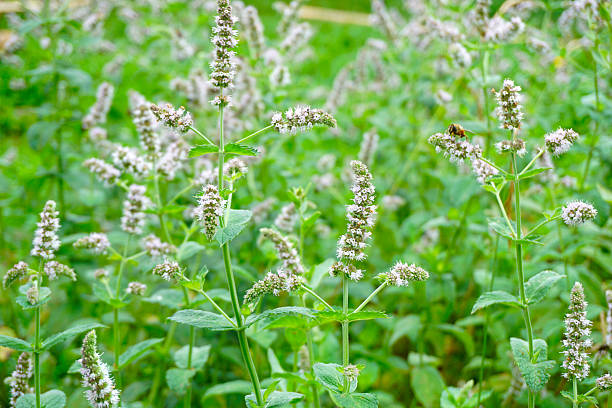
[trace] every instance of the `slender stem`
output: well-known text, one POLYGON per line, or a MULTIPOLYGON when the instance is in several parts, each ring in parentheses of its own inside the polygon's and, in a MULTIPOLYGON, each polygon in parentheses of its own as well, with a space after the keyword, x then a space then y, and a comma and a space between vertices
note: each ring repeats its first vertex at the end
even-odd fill
MULTIPOLYGON (((189 344, 188 348, 187 369, 192 369, 192 357, 193 349, 195 341, 195 327, 190 326, 189 344)), ((190 384, 186 392, 184 399, 184 407, 187 408, 191 407, 192 394, 192 390, 193 386, 190 384)), ((184 287, 182 287, 184 298, 185 305, 189 308, 190 300, 188 290, 184 287)))
POLYGON ((507 174, 507 172, 502 168, 498 166, 494 163, 490 161, 483 156, 482 155, 479 159, 484 162, 493 167, 503 174, 507 174))
MULTIPOLYGON (((348 305, 349 285, 348 278, 344 272, 342 276, 343 303, 342 310, 345 317, 342 323, 342 362, 344 367, 349 366, 349 323, 345 316, 348 314, 348 305)), ((344 387, 343 392, 348 394, 349 390, 348 378, 344 375, 344 387)))
POLYGON ((353 313, 356 313, 363 309, 375 296, 387 286, 387 282, 385 281, 380 285, 356 308, 353 313))
POLYGON ((328 309, 331 311, 335 311, 335 309, 328 303, 322 298, 313 290, 307 286, 302 284, 301 288, 308 293, 314 297, 319 301, 328 309))
POLYGON ((531 229, 528 233, 523 236, 523 238, 527 238, 528 237, 534 233, 540 228, 548 223, 552 222, 561 218, 559 215, 558 217, 554 217, 549 219, 546 219, 537 224, 536 226, 531 229))
MULTIPOLYGON (((231 261, 229 247, 229 243, 225 243, 222 248, 226 277, 235 319, 238 327, 237 333, 242 356, 248 371, 253 388, 256 401, 259 406, 263 405, 264 401, 261 386, 249 346, 248 341, 243 323, 243 317, 241 312, 235 280, 231 265, 231 261)), ((218 188, 220 194, 223 188, 224 147, 223 107, 219 108, 219 133, 220 137, 219 152, 219 161, 218 188)), ((224 217, 219 217, 220 226, 225 226, 224 217)))
MULTIPOLYGON (((501 212, 510 230, 515 237, 517 236, 517 235, 508 216, 504 205, 501 199, 499 191, 496 191, 495 196, 496 196, 496 200, 499 206, 501 212)), ((495 187, 493 183, 490 184, 494 187, 495 187)))
MULTIPOLYGON (((121 377, 119 371, 120 343, 119 312, 119 308, 113 306, 113 328, 114 350, 113 349, 114 357, 114 369, 116 374, 118 384, 121 384, 121 377)), ((129 244, 131 235, 128 235, 125 244, 123 254, 120 261, 115 292, 115 298, 119 299, 120 295, 122 275, 126 261, 129 244)))
POLYGON ((156 201, 158 213, 158 219, 163 233, 165 238, 168 243, 173 244, 172 239, 167 228, 162 210, 162 206, 160 190, 159 185, 159 175, 157 171, 157 164, 158 163, 154 162, 155 175, 154 176, 154 182, 156 201))
MULTIPOLYGON (((516 242, 516 255, 517 273, 520 299, 523 306, 523 315, 527 331, 529 356, 531 362, 533 358, 533 331, 530 316, 530 312, 525 293, 525 287, 523 267, 522 243, 516 242)), ((516 236, 519 241, 522 238, 521 227, 520 189, 519 174, 518 175, 516 154, 514 152, 512 156, 514 172, 515 172, 515 197, 516 227, 516 236)), ((535 405, 534 397, 531 391, 528 389, 528 404, 529 408, 533 408, 535 405)))
POLYGON ((191 130, 206 141, 209 145, 217 146, 201 132, 197 129, 191 126, 188 128, 191 130))
POLYGON ((199 291, 199 293, 203 295, 211 304, 211 305, 225 317, 228 322, 238 329, 239 328, 231 317, 229 317, 225 311, 204 291, 199 291))
POLYGON ((173 197, 172 198, 167 204, 169 205, 172 204, 185 193, 193 188, 193 186, 191 183, 186 187, 184 188, 173 197))
POLYGON ((572 381, 573 383, 573 408, 577 408, 578 406, 578 398, 577 381, 575 376, 572 381))
POLYGON ((238 144, 243 142, 259 134, 264 132, 273 127, 273 125, 269 125, 241 139, 234 143, 238 144))
MULTIPOLYGON (((148 400, 148 406, 154 406, 153 400, 154 402, 157 396, 157 392, 159 388, 161 381, 162 368, 165 365, 161 363, 157 365, 157 366, 148 400)), ((169 352, 172 342, 178 323, 173 321, 170 326, 160 355, 162 362, 166 360, 166 356, 168 356, 169 352)))
POLYGON ((41 408, 41 403, 40 399, 41 393, 40 366, 40 305, 35 310, 35 347, 34 358, 35 384, 36 404, 36 408, 41 408))
POLYGON ((519 176, 524 174, 535 162, 544 152, 544 148, 540 148, 538 153, 520 173, 519 176))
MULTIPOLYGON (((307 342, 307 346, 309 357, 311 375, 314 377, 314 374, 312 362, 315 360, 312 333, 311 329, 309 328, 306 333, 307 342)), ((320 398, 317 385, 312 383, 311 387, 311 391, 313 396, 313 403, 315 408, 320 408, 320 398)), ((307 307, 306 305, 305 296, 301 296, 302 307, 307 307)))

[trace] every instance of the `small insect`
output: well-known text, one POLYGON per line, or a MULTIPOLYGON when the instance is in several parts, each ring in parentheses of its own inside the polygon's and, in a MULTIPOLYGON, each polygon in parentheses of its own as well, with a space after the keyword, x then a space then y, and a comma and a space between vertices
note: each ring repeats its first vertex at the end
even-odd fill
POLYGON ((452 123, 451 123, 447 129, 447 133, 453 136, 457 136, 461 138, 465 138, 467 137, 466 132, 473 133, 475 133, 471 131, 463 128, 460 124, 452 123))

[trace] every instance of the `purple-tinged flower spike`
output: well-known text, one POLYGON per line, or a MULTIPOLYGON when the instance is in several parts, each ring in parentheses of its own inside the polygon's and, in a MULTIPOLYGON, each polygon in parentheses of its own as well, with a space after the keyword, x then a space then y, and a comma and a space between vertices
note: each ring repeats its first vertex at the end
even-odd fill
POLYGON ((173 245, 166 243, 162 242, 160 238, 152 234, 151 234, 142 239, 142 246, 143 248, 149 256, 156 257, 164 255, 169 255, 177 252, 177 248, 173 245))
POLYGON ((588 351, 592 345, 592 341, 589 337, 591 333, 590 328, 592 324, 586 317, 586 310, 587 304, 585 300, 584 291, 582 285, 578 282, 576 282, 571 292, 570 299, 569 312, 565 317, 565 334, 562 343, 564 349, 562 353, 565 355, 565 361, 561 364, 564 370, 563 377, 567 379, 575 378, 580 381, 587 377, 590 371, 590 366, 588 360, 588 351))
POLYGON ((286 59, 295 55, 300 49, 306 45, 314 33, 309 23, 301 23, 293 25, 280 45, 280 49, 286 59))
POLYGON ((40 215, 40 220, 37 224, 37 228, 33 242, 33 247, 31 251, 31 256, 39 256, 44 259, 48 260, 55 258, 55 251, 58 250, 61 244, 57 235, 60 225, 58 217, 59 213, 56 209, 56 203, 50 199, 46 203, 40 215))
POLYGON ((126 293, 137 296, 144 296, 145 292, 147 288, 147 285, 140 282, 134 281, 133 282, 129 282, 127 287, 126 289, 126 293))
POLYGON ((235 180, 239 178, 248 173, 248 167, 244 160, 240 158, 236 157, 229 160, 224 164, 223 170, 224 176, 232 180, 235 180))
POLYGON ((275 66, 269 76, 269 80, 272 87, 275 88, 283 87, 287 86, 291 84, 291 76, 289 71, 288 66, 281 64, 275 66))
POLYGON ((133 121, 138 133, 141 147, 145 150, 150 158, 155 158, 159 156, 161 148, 159 136, 156 131, 157 123, 156 119, 151 109, 151 104, 145 100, 137 104, 131 111, 133 121))
POLYGON ((545 145, 548 151, 552 153, 555 157, 563 154, 570 150, 573 144, 579 137, 578 133, 571 129, 564 129, 560 128, 555 131, 551 133, 545 135, 545 145))
POLYGON ((152 273, 161 277, 165 280, 171 282, 177 282, 181 280, 182 276, 181 269, 178 262, 166 259, 165 259, 163 263, 156 265, 153 270, 152 273))
POLYGON ((225 202, 226 202, 219 194, 218 187, 214 185, 211 184, 204 186, 203 191, 198 199, 198 205, 194 211, 195 218, 200 222, 204 229, 205 234, 209 240, 212 240, 219 224, 219 217, 224 216, 225 202))
POLYGON ((603 391, 612 388, 612 376, 608 373, 607 373, 597 378, 596 382, 596 386, 598 389, 603 391))
POLYGON ((512 40, 516 36, 523 32, 525 28, 525 24, 519 16, 512 17, 510 22, 499 16, 494 16, 489 22, 485 35, 485 39, 486 41, 498 43, 512 40))
POLYGON ((382 0, 372 0, 372 13, 370 19, 373 26, 377 27, 386 35, 389 40, 393 42, 397 40, 399 33, 395 24, 386 6, 382 0))
POLYGON ((81 351, 81 359, 78 360, 81 365, 80 371, 83 378, 82 385, 87 388, 86 395, 91 407, 96 408, 118 408, 120 400, 119 392, 115 387, 114 379, 110 376, 108 366, 102 361, 100 356, 97 351, 97 344, 96 333, 92 330, 84 338, 81 351))
POLYGON ((455 66, 463 69, 467 69, 471 67, 472 63, 472 56, 467 50, 461 43, 456 42, 449 45, 448 49, 449 55, 455 66))
POLYGON ((263 201, 256 204, 251 208, 252 214, 252 218, 255 224, 259 224, 263 222, 267 217, 276 201, 276 198, 268 198, 263 201))
POLYGON ((73 244, 74 248, 91 250, 94 254, 105 254, 110 246, 110 242, 106 234, 102 233, 92 233, 79 239, 73 244))
POLYGON ((408 286, 411 282, 418 281, 424 281, 429 279, 429 273, 422 268, 414 264, 409 265, 400 261, 395 264, 387 273, 382 273, 377 276, 378 279, 385 282, 390 285, 397 286, 408 286))
POLYGON ((269 240, 274 244, 278 257, 282 262, 282 269, 283 269, 295 274, 304 274, 304 268, 294 245, 290 240, 275 230, 268 228, 262 228, 260 231, 263 238, 269 240))
POLYGON ((167 180, 172 180, 176 177, 176 172, 180 170, 183 166, 185 161, 188 157, 190 147, 186 142, 180 139, 166 146, 165 151, 159 159, 157 163, 157 172, 167 180))
POLYGON ((476 0, 472 13, 472 19, 473 25, 476 29, 481 37, 484 38, 486 34, 489 22, 489 16, 491 5, 491 0, 476 0))
POLYGON ((16 408, 17 400, 23 395, 33 392, 33 388, 29 386, 29 381, 32 376, 33 370, 30 353, 24 352, 19 357, 12 375, 5 380, 5 383, 9 385, 10 391, 9 408, 16 408))
POLYGON ((403 197, 396 195, 386 195, 381 198, 382 203, 382 207, 386 211, 395 212, 404 205, 405 205, 406 201, 403 197))
POLYGON ((97 97, 96 101, 82 121, 82 129, 88 129, 96 125, 106 122, 106 118, 111 105, 114 93, 114 88, 110 83, 104 82, 97 88, 97 97))
POLYGON ((139 154, 137 149, 119 145, 118 144, 112 154, 113 163, 118 168, 136 176, 134 177, 141 178, 146 177, 152 169, 152 165, 141 156, 139 154))
POLYGON ((500 121, 500 127, 503 129, 508 129, 512 130, 516 129, 520 129, 523 116, 521 102, 522 98, 519 92, 521 91, 521 87, 516 85, 511 79, 505 79, 501 90, 495 93, 498 105, 496 109, 496 113, 500 121))
POLYGON ((24 279, 27 275, 29 266, 26 262, 20 261, 7 271, 3 279, 3 285, 4 289, 8 288, 15 282, 24 279))
POLYGON ((156 118, 167 126, 183 133, 187 132, 193 124, 193 120, 190 113, 186 111, 184 107, 179 107, 179 109, 175 109, 171 104, 167 104, 160 106, 153 104, 149 106, 156 118))
POLYGON ((110 164, 107 163, 102 160, 95 158, 89 158, 83 162, 84 167, 85 167, 96 176, 97 179, 107 185, 112 185, 117 181, 121 174, 119 170, 110 164))
POLYGON ((247 6, 244 10, 244 17, 241 23, 242 25, 245 37, 253 54, 252 56, 257 59, 261 57, 265 44, 264 33, 264 29, 257 10, 254 6, 247 6))
POLYGON ((236 71, 236 67, 233 61, 234 52, 231 50, 237 46, 237 31, 233 28, 235 23, 237 22, 237 18, 232 15, 232 8, 229 0, 217 0, 217 8, 216 25, 213 29, 213 36, 212 41, 215 46, 214 61, 210 64, 211 70, 210 81, 213 86, 217 88, 227 88, 232 86, 236 71))
POLYGON ((39 287, 38 280, 34 280, 29 288, 27 289, 26 294, 26 298, 28 302, 30 305, 34 305, 38 303, 39 299, 39 287))
POLYGON ((54 280, 61 276, 65 276, 72 280, 72 281, 76 281, 77 279, 75 271, 67 265, 60 263, 54 260, 53 260, 46 263, 44 267, 44 272, 50 280, 54 280))
POLYGON ((298 217, 296 209, 294 203, 289 203, 281 208, 281 212, 277 217, 274 222, 275 226, 284 232, 290 233, 294 227, 298 217))
POLYGON ((376 151, 378 146, 379 136, 373 129, 371 131, 364 133, 358 157, 359 161, 360 161, 369 167, 372 163, 374 155, 375 157, 376 151))
POLYGON ((438 153, 443 153, 444 156, 449 158, 450 162, 458 164, 463 162, 466 159, 480 159, 482 156, 482 151, 479 146, 471 143, 467 140, 458 139, 456 136, 445 133, 437 133, 429 137, 428 142, 433 145, 438 153))
POLYGON ((607 290, 606 293, 607 310, 606 317, 606 335, 605 342, 608 347, 612 347, 612 290, 607 290))
POLYGON ((143 212, 152 204, 146 195, 146 187, 141 185, 133 184, 130 185, 127 197, 123 204, 123 215, 121 219, 121 227, 123 231, 133 234, 140 234, 144 226, 146 214, 143 212))
POLYGON ((492 177, 498 174, 499 172, 497 169, 485 162, 479 159, 472 159, 472 169, 474 173, 477 177, 478 182, 481 184, 485 184, 488 178, 492 177))
POLYGON ((282 134, 293 134, 309 130, 316 126, 325 126, 334 128, 338 125, 332 115, 320 109, 312 109, 308 106, 298 106, 294 108, 289 108, 284 114, 279 112, 274 113, 271 120, 271 124, 274 126, 275 130, 282 134))
POLYGON ((277 27, 277 31, 280 37, 283 38, 294 24, 297 19, 299 10, 304 0, 292 0, 288 5, 282 4, 281 14, 282 13, 281 19, 277 27))
POLYGON ((595 218, 598 213, 596 209, 590 204, 580 201, 573 201, 565 205, 562 209, 562 214, 561 216, 565 224, 569 226, 576 226, 580 224, 584 223, 595 218))
POLYGON ((256 305, 260 298, 267 294, 273 294, 274 296, 278 296, 284 293, 290 293, 299 289, 304 282, 304 278, 303 277, 281 269, 280 269, 275 273, 269 272, 263 280, 258 281, 249 289, 247 291, 244 298, 244 304, 249 306, 251 309, 256 305))
POLYGON ((521 157, 522 157, 527 153, 526 146, 524 140, 518 138, 511 140, 506 140, 499 142, 495 144, 496 149, 499 154, 510 153, 514 153, 521 157))

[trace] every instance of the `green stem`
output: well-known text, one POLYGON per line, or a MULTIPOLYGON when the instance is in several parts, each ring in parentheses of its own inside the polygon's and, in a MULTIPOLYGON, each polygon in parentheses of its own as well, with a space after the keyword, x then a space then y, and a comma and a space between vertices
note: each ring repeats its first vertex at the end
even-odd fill
POLYGON ((191 126, 189 126, 190 131, 191 130, 206 141, 207 143, 211 145, 216 146, 215 144, 202 133, 197 129, 191 126))
POLYGON ((269 125, 241 139, 234 143, 238 144, 244 142, 249 139, 255 136, 272 128, 273 126, 274 125, 269 125))
POLYGON ((36 404, 36 408, 40 408, 41 406, 40 398, 41 394, 40 366, 40 305, 35 310, 35 343, 34 358, 35 384, 36 404))
MULTIPOLYGON (((499 206, 501 212, 510 230, 515 237, 517 236, 517 235, 507 214, 506 210, 502 201, 501 202, 500 192, 496 190, 495 197, 496 195, 496 200, 499 206)), ((495 189, 495 186, 492 182, 491 184, 495 189)))
POLYGON ((529 169, 535 162, 544 152, 544 148, 540 148, 537 154, 529 163, 520 173, 519 176, 523 175, 525 172, 529 170, 529 169))
MULTIPOLYGON (((222 248, 227 283, 230 294, 232 306, 238 330, 237 332, 241 353, 247 369, 254 391, 256 402, 260 407, 264 403, 261 386, 249 346, 248 341, 243 323, 243 317, 241 312, 235 280, 231 265, 229 243, 225 243, 222 248)), ((224 145, 223 107, 220 107, 219 114, 219 132, 220 138, 218 168, 218 188, 220 194, 223 189, 224 145)), ((225 226, 224 217, 219 217, 219 222, 221 227, 225 226)))
MULTIPOLYGON (((119 370, 120 344, 119 314, 119 310, 117 307, 113 307, 113 319, 114 359, 114 369, 118 386, 121 384, 121 378, 119 370)), ((127 235, 126 241, 120 263, 118 272, 115 293, 115 298, 120 299, 121 283, 122 277, 127 256, 127 253, 130 241, 131 235, 127 235)))
MULTIPOLYGON (((342 323, 342 362, 344 367, 349 366, 349 323, 346 319, 346 315, 348 314, 348 307, 349 285, 348 278, 344 272, 342 278, 343 304, 342 309, 345 319, 342 323)), ((344 387, 343 392, 348 394, 349 388, 348 379, 344 375, 344 387)))
POLYGON ((237 329, 239 328, 236 324, 231 318, 205 291, 201 290, 198 292, 203 295, 211 304, 215 309, 223 315, 226 319, 231 324, 237 329))
MULTIPOLYGON (((312 334, 312 330, 309 328, 306 333, 308 354, 309 354, 310 368, 311 375, 312 375, 314 379, 314 374, 312 362, 315 360, 313 343, 312 334)), ((318 390, 317 384, 311 384, 311 390, 313 397, 313 403, 315 408, 320 408, 320 398, 318 390)), ((306 307, 305 295, 301 297, 302 306, 306 307)))
POLYGON ((573 408, 578 408, 579 404, 578 403, 578 398, 577 381, 575 377, 573 379, 573 408))
POLYGON ((173 321, 167 334, 160 356, 162 360, 157 366, 148 400, 148 406, 153 407, 156 399, 158 390, 161 382, 161 376, 163 367, 163 363, 168 355, 176 329, 178 324, 173 321))
MULTIPOLYGON (((188 349, 187 368, 188 370, 192 368, 192 357, 193 349, 195 341, 195 327, 190 326, 189 344, 188 349)), ((192 394, 192 389, 194 385, 190 384, 186 392, 184 399, 184 407, 188 408, 191 406, 192 394)), ((188 290, 184 287, 182 287, 184 298, 185 305, 188 307, 190 306, 190 302, 188 290)))
POLYGON ((387 286, 387 282, 385 281, 380 285, 356 308, 353 313, 356 313, 363 309, 375 296, 387 286))
POLYGON ((302 284, 301 288, 308 293, 314 297, 319 301, 328 309, 332 311, 336 310, 328 303, 322 298, 313 290, 307 286, 302 284))
POLYGON ((486 83, 489 54, 488 50, 484 50, 481 61, 482 88, 484 104, 484 114, 486 118, 487 127, 485 155, 489 153, 491 144, 491 126, 490 119, 489 102, 487 88, 486 83))

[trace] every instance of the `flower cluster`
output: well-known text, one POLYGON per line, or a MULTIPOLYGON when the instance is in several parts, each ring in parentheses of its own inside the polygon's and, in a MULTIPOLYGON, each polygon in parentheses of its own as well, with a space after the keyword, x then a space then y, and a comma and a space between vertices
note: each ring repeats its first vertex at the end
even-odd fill
POLYGON ((357 366, 352 364, 346 365, 348 366, 343 367, 343 374, 346 379, 350 382, 358 381, 356 380, 358 379, 360 372, 360 368, 357 366))
POLYGON ((437 133, 429 137, 428 142, 436 147, 436 152, 441 153, 441 152, 453 163, 461 163, 466 159, 479 159, 482 155, 482 149, 477 145, 471 143, 467 140, 462 140, 453 135, 446 133, 437 133))
POLYGON ((513 17, 508 21, 499 16, 495 16, 489 21, 487 29, 484 36, 486 41, 498 43, 511 40, 512 39, 524 31, 525 27, 525 23, 517 16, 513 17))
POLYGON ((248 167, 246 163, 240 158, 236 157, 229 160, 224 164, 223 171, 225 176, 231 179, 235 179, 247 174, 248 172, 248 167))
POLYGON ((378 279, 386 282, 387 284, 397 286, 408 286, 410 282, 419 281, 426 281, 429 277, 429 273, 422 268, 414 264, 409 265, 400 261, 395 264, 387 273, 378 274, 378 279))
POLYGON ((278 257, 282 262, 282 269, 283 269, 295 274, 304 274, 304 268, 302 264, 297 251, 292 242, 275 230, 268 228, 262 228, 260 231, 263 238, 269 240, 274 244, 278 257))
POLYGON ((23 395, 33 392, 32 388, 29 385, 29 381, 32 376, 32 366, 30 354, 24 351, 18 358, 16 366, 11 376, 4 381, 10 386, 10 394, 9 407, 14 408, 17 406, 17 400, 23 395))
POLYGON ((87 114, 82 120, 82 125, 83 129, 88 129, 94 126, 105 122, 109 110, 111 105, 114 93, 114 88, 110 83, 104 82, 97 89, 96 101, 87 114))
POLYGON ((121 228, 126 232, 133 234, 141 234, 145 221, 145 215, 144 211, 150 206, 150 200, 145 195, 146 191, 146 187, 141 185, 134 184, 130 185, 127 197, 123 204, 123 215, 121 219, 121 228))
POLYGON ((83 378, 82 385, 87 388, 86 397, 93 408, 117 408, 119 405, 119 391, 115 389, 114 381, 110 375, 108 366, 102 360, 96 349, 97 345, 96 333, 92 330, 84 338, 81 351, 81 358, 78 360, 81 365, 80 371, 83 378))
POLYGON ((54 260, 47 262, 44 266, 44 272, 50 280, 54 280, 61 276, 66 276, 72 280, 72 281, 76 281, 76 274, 74 270, 68 266, 64 264, 58 262, 54 260))
POLYGON ((519 155, 517 156, 523 157, 527 153, 526 146, 524 140, 516 138, 512 140, 504 140, 495 144, 496 149, 499 154, 509 153, 513 153, 519 155))
POLYGON ((164 255, 168 255, 176 252, 177 250, 175 246, 171 244, 162 242, 160 238, 152 234, 151 234, 142 239, 142 246, 149 256, 155 257, 164 255))
POLYGON ((3 279, 3 286, 5 289, 12 285, 15 282, 21 280, 26 277, 29 267, 29 266, 26 262, 20 261, 7 271, 3 279))
POLYGON ((396 195, 386 195, 382 197, 382 206, 385 210, 393 212, 396 211, 404 205, 405 205, 406 201, 403 197, 396 195))
POLYGON ((276 227, 285 232, 291 232, 293 229, 298 217, 296 209, 294 203, 289 203, 281 208, 281 212, 280 213, 275 220, 274 223, 276 227))
POLYGON ((147 285, 140 282, 134 281, 133 282, 129 282, 127 287, 126 289, 126 293, 138 296, 143 296, 146 290, 147 286, 147 285))
POLYGON ((186 111, 184 107, 179 107, 179 109, 175 109, 171 104, 166 104, 162 106, 151 104, 150 109, 157 119, 164 123, 167 126, 178 130, 184 133, 188 131, 193 124, 193 120, 190 113, 186 111))
POLYGON ((149 157, 153 158, 158 156, 161 148, 160 140, 156 132, 156 119, 151 109, 151 104, 146 101, 141 101, 138 105, 133 108, 131 112, 133 122, 137 130, 142 148, 148 153, 149 157))
POLYGON ((378 146, 379 136, 374 130, 364 133, 358 157, 359 161, 363 163, 369 167, 376 152, 378 146))
POLYGON ((579 137, 578 133, 571 129, 564 129, 560 128, 555 131, 551 133, 545 135, 545 146, 554 156, 558 156, 565 153, 570 149, 573 144, 579 137))
POLYGON ((60 246, 60 241, 57 235, 60 225, 58 217, 59 213, 56 209, 56 203, 50 199, 46 203, 40 215, 40 220, 37 224, 37 228, 33 242, 33 247, 30 254, 34 256, 39 256, 44 259, 53 259, 55 256, 55 252, 60 246))
POLYGON ((101 181, 107 185, 113 184, 117 181, 121 174, 119 170, 113 166, 107 163, 100 159, 96 158, 89 158, 83 162, 84 167, 85 167, 91 172, 101 181))
POLYGON ((173 180, 177 171, 183 167, 183 161, 188 158, 188 154, 190 146, 181 139, 180 139, 166 146, 165 151, 157 163, 157 172, 167 180, 173 180))
POLYGON ((565 224, 569 226, 575 226, 583 223, 590 220, 594 219, 598 213, 596 209, 590 204, 580 201, 573 201, 565 205, 562 209, 562 214, 561 216, 565 224))
POLYGON ((608 373, 607 373, 602 376, 596 379, 596 387, 601 390, 607 390, 611 388, 612 388, 612 376, 608 373))
POLYGON ((391 41, 395 41, 397 38, 399 33, 395 24, 383 1, 381 0, 372 0, 372 6, 371 23, 375 26, 379 27, 382 31, 391 41))
POLYGON ((504 129, 508 129, 512 130, 520 128, 523 117, 520 92, 522 87, 516 85, 511 79, 505 79, 501 90, 495 93, 498 105, 496 109, 496 113, 501 123, 500 127, 504 129))
POLYGON ((586 310, 587 304, 585 300, 584 291, 582 285, 578 282, 576 282, 571 292, 569 309, 569 313, 566 314, 565 323, 566 328, 564 338, 562 342, 564 349, 562 353, 565 355, 565 361, 561 364, 564 370, 563 377, 567 379, 575 378, 580 381, 588 376, 590 369, 587 353, 592 344, 592 340, 588 337, 591 333, 591 322, 586 319, 586 310))
MULTIPOLYGON (((371 181, 372 177, 366 165, 359 161, 352 161, 351 166, 353 179, 353 183, 351 189, 353 193, 353 204, 347 206, 347 232, 340 237, 337 246, 337 251, 338 263, 344 265, 345 271, 347 265, 346 260, 350 266, 356 261, 362 261, 366 259, 365 249, 367 240, 371 237, 371 229, 374 224, 376 215, 375 194, 375 188, 371 181)), ((356 268, 349 273, 352 279, 357 280, 361 279, 363 272, 356 268)), ((341 265, 338 266, 332 270, 338 270, 341 265)))
POLYGON ((103 279, 108 278, 109 274, 108 270, 103 268, 101 268, 94 271, 94 278, 99 279, 103 279))
POLYGON ((34 305, 38 303, 39 301, 39 288, 38 281, 34 280, 29 288, 27 289, 26 294, 26 298, 28 302, 30 305, 34 305))
POLYGON ((235 75, 235 65, 232 60, 234 56, 232 49, 237 46, 237 33, 233 27, 237 20, 232 14, 232 8, 230 4, 230 0, 217 0, 217 8, 216 25, 213 29, 213 36, 212 41, 216 48, 214 55, 214 59, 210 66, 212 71, 210 78, 211 84, 218 88, 226 88, 232 86, 235 75))
POLYGON ((163 263, 156 265, 153 270, 152 273, 159 276, 163 279, 167 281, 173 281, 175 282, 181 280, 181 269, 178 262, 165 259, 163 263))
POLYGON ((448 52, 449 50, 449 55, 454 64, 459 67, 465 69, 469 68, 472 64, 472 56, 467 50, 461 43, 456 42, 449 45, 448 52))
POLYGON ((484 161, 480 159, 473 159, 471 163, 472 163, 472 169, 474 173, 477 177, 478 183, 485 184, 487 179, 498 174, 499 172, 497 169, 484 161))
POLYGON ((225 201, 219 194, 217 186, 209 184, 203 187, 203 191, 198 199, 198 206, 194 209, 194 214, 197 220, 202 224, 205 234, 209 240, 212 240, 214 236, 219 223, 219 217, 222 217, 224 213, 225 201))
POLYGON ((120 169, 134 175, 135 177, 140 178, 144 177, 151 171, 152 167, 150 163, 140 156, 137 149, 119 145, 118 144, 112 154, 112 156, 114 165, 120 169))
POLYGON ((79 239, 72 245, 78 249, 87 249, 92 251, 97 254, 105 254, 110 246, 110 242, 106 234, 102 233, 91 233, 89 235, 79 239))
POLYGON ((298 107, 288 109, 284 114, 279 112, 274 113, 270 122, 279 133, 289 133, 293 134, 298 132, 310 130, 316 125, 325 126, 335 128, 337 124, 332 115, 320 109, 313 109, 308 106, 296 106, 298 107))
POLYGON ((254 58, 259 58, 261 55, 265 46, 264 41, 264 31, 263 26, 258 14, 257 8, 253 6, 246 6, 243 13, 244 18, 241 24, 244 30, 244 34, 254 58))
POLYGON ((244 304, 248 305, 252 308, 259 300, 263 296, 267 294, 271 294, 278 296, 284 293, 290 293, 299 289, 304 281, 303 277, 281 269, 280 269, 275 273, 269 272, 262 280, 258 281, 249 289, 247 291, 244 298, 244 304))

